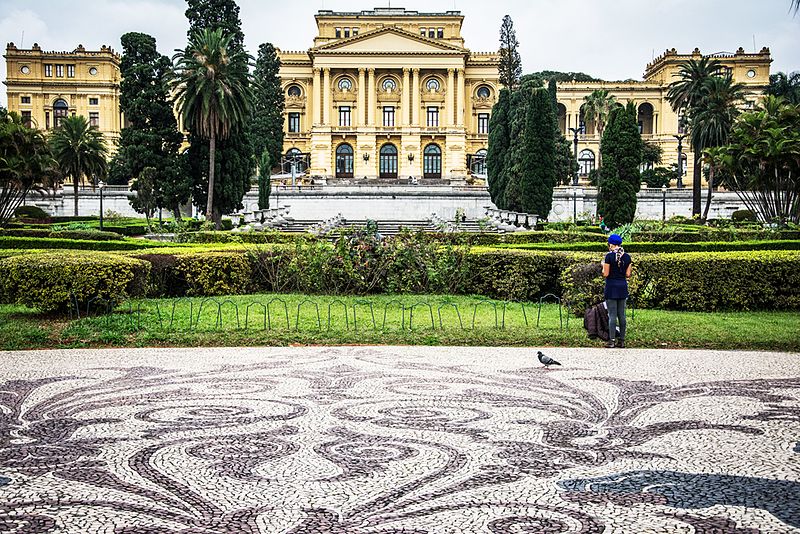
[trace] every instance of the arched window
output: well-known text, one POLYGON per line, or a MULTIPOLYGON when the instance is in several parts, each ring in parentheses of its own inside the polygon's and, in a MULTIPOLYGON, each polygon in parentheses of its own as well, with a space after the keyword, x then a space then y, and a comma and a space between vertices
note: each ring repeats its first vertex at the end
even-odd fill
POLYGON ((336 178, 353 178, 353 164, 354 160, 352 147, 349 144, 343 143, 336 148, 336 157, 335 174, 336 178))
POLYGON ((586 115, 585 108, 585 104, 580 107, 579 118, 579 128, 581 128, 583 134, 588 135, 595 135, 595 120, 588 121, 586 115))
POLYGON ((644 102, 638 107, 638 123, 640 134, 647 135, 652 135, 654 128, 654 110, 652 104, 644 102))
POLYGON ((284 174, 290 174, 294 171, 294 175, 306 173, 307 161, 303 153, 297 148, 293 148, 288 151, 284 157, 284 162, 282 166, 284 174))
POLYGON ((473 175, 484 176, 487 174, 486 169, 486 161, 487 149, 480 149, 473 155, 471 163, 471 171, 473 175))
POLYGON ((557 111, 558 117, 557 115, 558 125, 559 129, 562 135, 566 135, 566 124, 567 110, 565 105, 561 103, 557 103, 557 111))
POLYGON ((58 99, 54 102, 53 107, 54 125, 58 127, 63 119, 67 117, 69 107, 66 101, 62 99, 58 99))
POLYGON ((478 88, 476 93, 478 98, 489 98, 491 94, 491 91, 489 87, 484 85, 478 88))
POLYGON ((426 89, 430 92, 436 92, 440 89, 440 85, 439 81, 435 78, 431 78, 429 79, 428 79, 425 85, 426 89))
POLYGON ((435 144, 430 144, 425 147, 423 155, 423 178, 441 179, 442 155, 441 150, 439 146, 435 144))
POLYGON ((387 78, 383 80, 382 84, 382 88, 385 92, 389 93, 394 92, 397 88, 397 83, 391 78, 387 78))
POLYGON ((593 152, 588 149, 583 149, 579 154, 579 175, 588 175, 595 167, 595 156, 593 152))
POLYGON ((344 77, 339 80, 338 85, 339 90, 345 92, 349 92, 352 88, 353 85, 351 80, 346 77, 344 77))
POLYGON ((288 96, 293 97, 300 97, 302 93, 302 92, 301 88, 297 85, 290 85, 287 91, 288 96))
POLYGON ((382 146, 380 150, 379 161, 380 178, 397 179, 398 175, 398 153, 397 149, 393 144, 387 143, 382 146))

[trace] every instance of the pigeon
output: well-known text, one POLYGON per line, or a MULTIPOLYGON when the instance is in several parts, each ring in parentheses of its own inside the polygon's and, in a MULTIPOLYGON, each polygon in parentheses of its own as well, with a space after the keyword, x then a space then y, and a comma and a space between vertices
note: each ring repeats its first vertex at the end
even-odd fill
POLYGON ((547 369, 551 365, 561 365, 560 363, 548 356, 547 356, 540 351, 538 351, 537 354, 539 360, 547 369))

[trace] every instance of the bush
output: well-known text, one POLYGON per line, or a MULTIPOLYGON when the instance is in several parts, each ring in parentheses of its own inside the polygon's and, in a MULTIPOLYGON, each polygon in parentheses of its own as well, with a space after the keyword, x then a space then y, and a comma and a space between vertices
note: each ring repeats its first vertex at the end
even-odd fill
MULTIPOLYGON (((678 242, 633 242, 624 244, 625 251, 633 253, 711 252, 745 251, 764 250, 800 250, 800 240, 774 240, 772 241, 747 241, 725 242, 696 242, 692 243, 678 242)), ((509 249, 592 252, 603 253, 608 251, 607 246, 604 240, 600 241, 579 243, 545 243, 510 245, 498 245, 498 248, 509 249)))
POLYGON ((20 219, 26 219, 40 221, 45 221, 49 219, 48 213, 36 206, 25 205, 17 207, 14 211, 14 217, 20 219))
POLYGON ((69 239, 29 237, 10 237, 0 236, 0 249, 26 248, 35 249, 72 249, 101 251, 134 250, 159 247, 163 245, 157 243, 143 241, 139 242, 135 241, 100 241, 69 239))
POLYGON ((47 228, 5 228, 7 229, 0 228, 0 237, 28 237, 45 238, 51 236, 51 231, 47 228))
POLYGON ((147 295, 154 297, 179 297, 187 294, 189 288, 183 273, 179 272, 177 267, 178 259, 176 255, 172 254, 136 254, 134 258, 146 261, 150 264, 150 276, 147 288, 147 295))
POLYGON ((76 303, 84 311, 91 302, 98 304, 97 299, 116 304, 128 297, 143 295, 146 285, 150 267, 148 262, 114 255, 85 253, 81 254, 55 254, 51 253, 11 257, 0 260, 0 270, 5 274, 0 281, 0 293, 5 301, 20 304, 47 312, 65 312, 76 303))
POLYGON ((731 220, 738 222, 746 222, 744 221, 752 222, 756 222, 757 218, 754 212, 750 210, 735 210, 731 215, 731 220))
POLYGON ((511 300, 531 301, 547 293, 561 294, 559 275, 572 260, 565 254, 546 252, 529 252, 504 250, 502 251, 485 251, 472 253, 467 260, 469 265, 468 269, 470 276, 462 292, 476 294, 492 298, 511 300))
POLYGON ((181 241, 191 243, 245 243, 260 244, 273 243, 286 244, 316 240, 317 238, 311 234, 305 233, 294 233, 273 231, 259 232, 239 232, 235 233, 220 231, 196 231, 182 234, 181 241))
POLYGON ((63 230, 55 231, 49 234, 49 237, 53 238, 96 241, 119 241, 124 239, 124 237, 117 233, 107 231, 103 231, 88 229, 90 230, 63 230))
POLYGON ((177 256, 174 268, 177 276, 185 280, 188 295, 197 295, 210 296, 247 293, 252 286, 252 270, 246 255, 242 253, 206 252, 202 253, 193 253, 177 256))

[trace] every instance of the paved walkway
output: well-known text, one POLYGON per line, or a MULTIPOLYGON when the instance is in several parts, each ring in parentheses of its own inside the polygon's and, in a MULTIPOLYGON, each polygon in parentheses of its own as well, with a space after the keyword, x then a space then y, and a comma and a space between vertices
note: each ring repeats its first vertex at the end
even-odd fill
POLYGON ((155 349, 0 353, 0 532, 143 533, 487 533, 800 532, 800 354, 686 351, 554 349, 545 351, 565 365, 547 371, 538 364, 532 350, 484 348, 356 347, 351 348, 155 349))

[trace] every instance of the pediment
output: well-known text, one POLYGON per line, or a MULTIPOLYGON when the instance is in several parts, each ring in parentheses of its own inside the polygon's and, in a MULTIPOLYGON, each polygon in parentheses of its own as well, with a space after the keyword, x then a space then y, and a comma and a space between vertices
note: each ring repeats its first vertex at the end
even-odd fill
POLYGON ((426 38, 395 28, 382 28, 353 37, 336 41, 312 49, 312 53, 325 53, 362 54, 366 53, 399 54, 407 53, 458 54, 467 53, 466 49, 446 43, 426 38))

